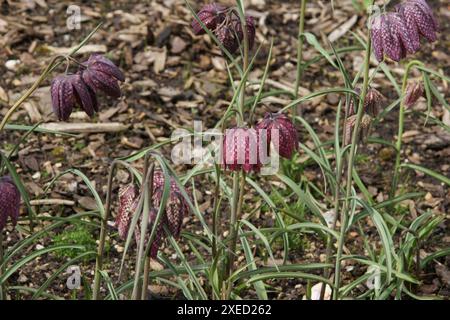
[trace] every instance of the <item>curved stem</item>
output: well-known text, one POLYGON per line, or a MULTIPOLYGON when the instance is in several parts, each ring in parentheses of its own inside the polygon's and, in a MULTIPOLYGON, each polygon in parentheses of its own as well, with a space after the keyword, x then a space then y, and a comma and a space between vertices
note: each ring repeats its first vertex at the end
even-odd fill
POLYGON ((345 239, 348 216, 349 203, 349 199, 351 195, 352 185, 353 180, 352 175, 356 155, 357 143, 357 139, 359 135, 360 125, 364 112, 364 102, 368 90, 369 82, 369 73, 370 63, 371 47, 370 28, 369 30, 364 65, 364 77, 358 109, 356 122, 352 136, 350 151, 348 158, 346 190, 346 195, 343 208, 341 212, 340 221, 341 226, 340 229, 340 234, 338 240, 338 245, 335 266, 335 274, 333 295, 333 299, 339 299, 339 292, 341 281, 341 260, 345 239))
POLYGON ((98 300, 99 296, 100 286, 100 280, 101 278, 100 271, 103 267, 103 256, 105 244, 106 235, 107 231, 107 222, 110 215, 111 209, 111 198, 113 181, 115 168, 119 162, 114 160, 111 165, 109 174, 108 179, 106 204, 105 213, 104 217, 102 217, 100 234, 99 243, 97 251, 94 280, 93 296, 93 300, 98 300))
POLYGON ((406 67, 402 82, 401 96, 402 95, 399 108, 399 118, 397 138, 396 145, 396 158, 395 163, 392 183, 390 193, 390 198, 393 198, 395 196, 399 178, 400 168, 401 155, 402 139, 404 128, 404 117, 405 109, 404 100, 408 77, 410 70, 415 66, 424 66, 423 63, 417 60, 411 60, 406 67))
MULTIPOLYGON (((297 69, 296 80, 294 88, 294 100, 298 100, 298 91, 303 71, 302 61, 303 59, 303 42, 304 36, 303 38, 305 20, 306 0, 301 0, 300 13, 298 32, 297 56, 297 69)), ((293 121, 296 121, 296 116, 301 115, 302 111, 299 114, 297 106, 294 108, 293 117, 294 117, 293 121)))

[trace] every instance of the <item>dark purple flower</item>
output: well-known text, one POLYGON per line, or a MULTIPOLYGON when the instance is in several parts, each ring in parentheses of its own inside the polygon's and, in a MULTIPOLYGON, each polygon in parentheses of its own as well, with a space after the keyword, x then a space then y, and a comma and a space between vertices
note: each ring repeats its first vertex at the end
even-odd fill
POLYGON ((118 81, 124 82, 125 78, 123 74, 118 67, 114 65, 111 61, 100 54, 92 54, 86 62, 84 63, 85 69, 81 71, 83 80, 94 92, 103 91, 107 95, 116 98, 121 97, 121 92, 118 81))
POLYGON ((286 115, 278 113, 267 113, 264 117, 256 126, 256 130, 266 130, 268 139, 267 146, 270 147, 270 143, 273 142, 274 146, 278 151, 279 155, 285 158, 291 158, 295 150, 297 150, 299 141, 298 134, 296 129, 292 122, 286 115), (272 140, 272 130, 278 130, 278 142, 272 140))
MULTIPOLYGON (((248 38, 249 46, 250 51, 253 47, 255 39, 256 31, 254 20, 255 19, 251 16, 246 16, 246 26, 248 38)), ((239 41, 242 43, 244 36, 241 21, 237 18, 234 24, 235 31, 238 36, 239 41)))
POLYGON ((395 61, 399 61, 406 56, 407 53, 414 53, 419 49, 420 43, 417 42, 415 38, 410 35, 404 21, 399 13, 393 12, 387 12, 376 16, 371 19, 371 35, 372 43, 375 55, 378 61, 382 61, 384 54, 395 61))
POLYGON ((95 94, 83 81, 80 74, 75 74, 58 76, 52 80, 51 87, 51 97, 53 110, 59 120, 65 121, 68 120, 75 106, 79 105, 88 115, 92 117, 95 111, 98 111, 97 100, 95 94))
POLYGON ((239 41, 236 36, 236 31, 230 26, 225 25, 221 27, 216 30, 215 34, 218 40, 230 54, 232 54, 236 52, 236 51, 239 47, 239 41))
POLYGON ((118 212, 115 223, 119 233, 120 238, 125 239, 127 238, 129 227, 132 217, 137 207, 138 199, 138 190, 132 183, 126 186, 119 189, 119 205, 118 212))
POLYGON ((420 45, 419 38, 420 35, 424 36, 429 42, 433 42, 437 40, 437 36, 436 34, 439 28, 437 21, 435 18, 431 9, 428 5, 425 0, 409 0, 403 2, 396 6, 396 9, 402 17, 405 23, 408 32, 411 39, 413 39, 415 45, 418 49, 420 45))
POLYGON ((411 107, 416 103, 418 99, 424 95, 424 88, 422 84, 422 83, 415 81, 408 84, 406 90, 404 100, 404 104, 406 108, 410 108, 411 107))
POLYGON ((261 167, 261 163, 259 155, 259 138, 256 130, 243 127, 244 128, 235 127, 237 128, 227 129, 223 138, 221 164, 226 168, 232 171, 236 171, 242 169, 246 172, 254 171, 255 172, 259 172, 261 167))
POLYGON ((20 206, 21 196, 19 191, 10 176, 5 176, 0 178, 0 232, 2 231, 6 224, 8 217, 10 218, 14 226, 16 225, 19 216, 20 210, 20 206))
MULTIPOLYGON (((158 252, 161 245, 165 238, 164 229, 164 221, 160 221, 157 227, 155 236, 151 245, 149 256, 152 258, 156 258, 158 252)), ((154 224, 156 220, 157 216, 157 209, 151 208, 149 213, 148 220, 147 233, 145 237, 144 243, 144 247, 146 247, 154 224)), ((139 246, 140 240, 140 231, 141 223, 142 219, 141 218, 136 226, 135 231, 135 241, 139 246)), ((164 216, 161 220, 165 220, 164 216)))
MULTIPOLYGON (((216 3, 211 3, 213 4, 208 4, 203 7, 197 14, 198 17, 209 30, 214 31, 218 25, 224 21, 225 17, 225 12, 226 8, 216 3)), ((202 27, 200 23, 194 18, 191 24, 194 32, 197 35, 205 34, 206 32, 202 27)))

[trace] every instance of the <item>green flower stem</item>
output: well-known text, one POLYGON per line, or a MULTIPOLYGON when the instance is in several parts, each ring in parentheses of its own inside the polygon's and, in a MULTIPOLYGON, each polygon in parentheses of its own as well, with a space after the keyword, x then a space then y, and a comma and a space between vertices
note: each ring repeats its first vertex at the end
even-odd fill
MULTIPOLYGON (((303 61, 303 42, 304 36, 303 38, 305 20, 306 0, 301 0, 300 11, 300 15, 298 31, 297 55, 297 67, 296 80, 294 88, 294 100, 298 100, 298 91, 303 72, 302 59, 303 61)), ((296 120, 296 116, 301 115, 301 112, 299 113, 296 106, 293 113, 293 122, 297 121, 296 120)))
MULTIPOLYGON (((230 245, 226 267, 225 269, 227 282, 225 298, 229 299, 232 289, 232 283, 230 277, 232 273, 233 269, 236 248, 237 244, 238 222, 242 210, 243 198, 245 183, 245 173, 241 168, 240 172, 235 172, 233 178, 233 197, 231 209, 230 226, 229 232, 230 240, 230 245)), ((249 59, 249 45, 246 20, 245 17, 243 1, 241 0, 237 0, 238 10, 243 32, 243 67, 244 73, 247 72, 249 59)), ((238 109, 242 119, 237 119, 238 126, 242 126, 244 124, 243 119, 245 103, 246 79, 240 79, 244 82, 241 87, 238 109)))
POLYGON ((400 171, 401 151, 402 143, 402 138, 404 130, 404 124, 405 104, 404 99, 406 91, 407 85, 408 76, 411 69, 416 66, 424 67, 423 63, 417 60, 412 60, 407 64, 403 78, 402 82, 402 86, 401 93, 402 95, 399 108, 399 115, 398 130, 396 144, 396 157, 393 176, 391 188, 390 193, 390 198, 396 197, 395 196, 398 184, 399 177, 400 171))
POLYGON ((370 30, 369 28, 364 65, 364 77, 358 109, 356 122, 352 136, 350 151, 348 158, 347 172, 346 195, 344 203, 343 210, 341 211, 340 220, 341 225, 336 258, 335 265, 334 287, 333 294, 333 299, 335 300, 339 298, 339 292, 341 281, 341 260, 345 239, 348 216, 349 201, 351 194, 353 178, 352 174, 356 155, 357 143, 357 138, 359 135, 360 125, 364 112, 364 102, 368 90, 369 82, 370 57, 371 53, 371 45, 370 30))

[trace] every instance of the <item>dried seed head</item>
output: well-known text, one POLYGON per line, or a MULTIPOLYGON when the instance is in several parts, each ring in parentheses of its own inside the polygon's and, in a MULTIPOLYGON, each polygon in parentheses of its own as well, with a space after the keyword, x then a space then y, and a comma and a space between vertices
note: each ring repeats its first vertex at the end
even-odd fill
POLYGON ((130 223, 133 215, 137 207, 138 199, 138 189, 132 184, 119 188, 119 204, 118 213, 116 217, 116 226, 118 229, 120 238, 126 239, 128 232, 130 223))
POLYGON ((0 232, 2 231, 6 224, 8 217, 10 218, 14 226, 16 225, 19 216, 20 210, 20 204, 21 196, 19 191, 10 176, 5 176, 0 178, 0 232))
POLYGON ((253 129, 235 127, 237 128, 227 129, 223 138, 222 155, 222 165, 226 168, 232 171, 236 171, 242 169, 247 172, 253 171, 260 172, 261 164, 259 157, 259 141, 257 131, 253 129))
POLYGON ((84 64, 86 68, 81 71, 83 81, 86 83, 93 92, 103 91, 107 95, 116 98, 121 97, 121 92, 118 81, 124 82, 125 78, 123 74, 118 67, 113 64, 110 60, 99 54, 92 54, 84 64))
POLYGON ((418 99, 424 95, 424 88, 422 83, 417 81, 412 82, 408 83, 404 99, 404 104, 406 108, 410 108, 411 107, 416 103, 418 99))
POLYGON ((421 35, 426 38, 429 42, 433 42, 437 40, 437 33, 439 29, 438 23, 434 16, 432 11, 425 0, 409 0, 403 2, 396 6, 396 10, 401 16, 405 23, 409 36, 414 41, 414 45, 418 48, 420 47, 419 36, 421 35))
MULTIPOLYGON (((214 31, 218 25, 224 21, 226 8, 216 3, 211 3, 213 4, 208 4, 203 7, 197 14, 198 17, 209 30, 214 31)), ((197 35, 205 34, 206 32, 202 27, 200 23, 194 18, 191 23, 194 33, 197 35)))
POLYGON ((299 141, 297 130, 290 119, 286 115, 278 113, 266 113, 263 119, 259 121, 255 128, 258 130, 266 130, 268 139, 267 146, 270 147, 270 143, 273 142, 275 149, 278 150, 279 155, 285 158, 291 158, 294 152, 298 149, 298 145, 299 141), (279 141, 272 141, 272 130, 278 130, 279 141))

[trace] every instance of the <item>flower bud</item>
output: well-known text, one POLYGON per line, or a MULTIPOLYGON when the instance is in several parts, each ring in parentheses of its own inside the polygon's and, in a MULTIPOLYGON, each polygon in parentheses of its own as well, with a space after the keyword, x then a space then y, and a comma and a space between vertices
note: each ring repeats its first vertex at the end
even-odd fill
POLYGON ((413 82, 408 83, 405 94, 404 100, 404 104, 406 108, 410 108, 411 107, 416 103, 418 99, 424 95, 424 88, 422 83, 415 81, 413 82))

